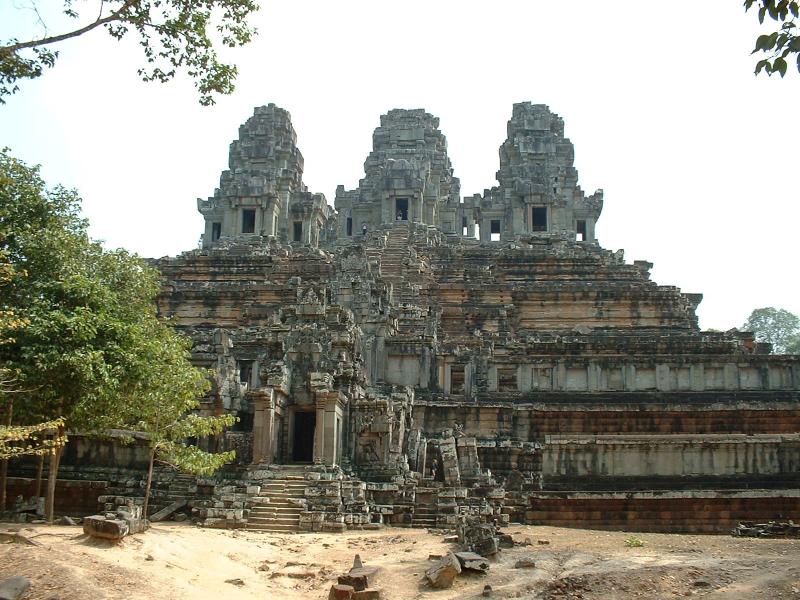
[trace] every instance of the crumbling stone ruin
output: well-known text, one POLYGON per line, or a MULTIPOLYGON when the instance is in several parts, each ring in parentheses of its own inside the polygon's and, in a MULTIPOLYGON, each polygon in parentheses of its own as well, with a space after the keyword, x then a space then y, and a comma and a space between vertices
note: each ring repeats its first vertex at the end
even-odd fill
MULTIPOLYGON (((743 520, 797 519, 800 515, 800 356, 774 356, 749 333, 700 331, 695 311, 702 297, 651 282, 649 261, 625 262, 622 251, 604 250, 595 235, 604 193, 583 193, 562 119, 543 104, 516 103, 501 148, 496 187, 463 198, 437 118, 421 110, 393 110, 382 116, 357 189, 336 191, 335 209, 303 185, 303 160, 288 112, 271 104, 257 108, 230 147, 230 163, 212 197, 197 203, 206 223, 200 248, 154 262, 164 277, 158 310, 194 340, 193 362, 213 370, 214 387, 202 405, 205 414, 235 413, 241 420, 234 430, 204 445, 237 450, 238 462, 211 479, 194 481, 187 493, 193 516, 207 526, 293 531, 386 525, 453 528, 465 520, 653 530, 723 531, 743 520)), ((161 507, 175 500, 166 481, 161 507)))

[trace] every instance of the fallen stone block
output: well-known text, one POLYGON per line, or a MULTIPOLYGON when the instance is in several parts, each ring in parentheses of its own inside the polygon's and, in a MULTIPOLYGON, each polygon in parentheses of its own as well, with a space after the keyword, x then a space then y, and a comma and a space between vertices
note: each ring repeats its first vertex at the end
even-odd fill
POLYGON ((453 553, 449 553, 436 564, 429 568, 426 572, 426 578, 432 587, 441 589, 451 587, 455 578, 461 571, 461 566, 459 561, 453 553))
POLYGON ((186 505, 187 500, 180 500, 172 503, 166 507, 152 515, 149 520, 152 522, 157 522, 162 520, 169 516, 177 510, 182 507, 186 505))
POLYGON ((463 569, 482 573, 486 573, 489 569, 490 565, 489 561, 484 557, 472 552, 457 552, 455 555, 463 569))
POLYGON ((352 600, 354 595, 355 590, 352 586, 340 584, 334 584, 331 588, 329 593, 328 600, 352 600))
POLYGON ((121 539, 130 532, 128 525, 124 520, 116 519, 108 519, 100 515, 92 515, 94 516, 84 517, 83 526, 84 533, 92 537, 111 540, 115 541, 121 539))
POLYGON ((16 600, 22 597, 30 588, 32 584, 28 578, 20 576, 13 576, 11 577, 0 581, 0 600, 16 600))
POLYGON ((347 574, 339 576, 337 580, 339 584, 352 586, 355 591, 362 591, 367 589, 374 581, 375 577, 379 570, 379 567, 364 566, 359 554, 355 554, 353 565, 347 574))
POLYGON ((376 589, 364 589, 366 590, 355 591, 352 596, 353 600, 380 600, 380 591, 376 589))

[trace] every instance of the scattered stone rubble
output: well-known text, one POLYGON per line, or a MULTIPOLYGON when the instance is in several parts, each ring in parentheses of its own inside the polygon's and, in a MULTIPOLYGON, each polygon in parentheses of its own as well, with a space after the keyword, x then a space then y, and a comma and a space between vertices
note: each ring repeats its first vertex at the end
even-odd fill
POLYGON ((732 530, 731 535, 739 537, 759 537, 763 538, 784 537, 800 537, 800 526, 791 521, 787 522, 775 522, 761 523, 745 522, 739 523, 737 527, 732 530))
MULTIPOLYGON (((543 104, 515 103, 501 150, 496 186, 463 198, 438 119, 422 110, 393 110, 382 116, 357 189, 336 189, 335 210, 303 183, 304 162, 288 112, 273 105, 257 108, 231 146, 229 165, 212 197, 197 202, 205 224, 200 248, 152 262, 163 275, 158 310, 193 340, 192 362, 213 371, 213 386, 201 406, 202 415, 236 413, 240 423, 219 438, 199 441, 208 450, 236 449, 238 460, 211 479, 193 479, 165 470, 155 478, 153 514, 184 498, 188 505, 176 512, 205 526, 276 531, 333 531, 389 525, 454 530, 463 522, 548 524, 640 530, 721 531, 744 519, 785 520, 800 514, 800 356, 774 356, 749 333, 700 331, 696 314, 702 296, 652 282, 649 261, 625 262, 624 253, 601 247, 596 228, 605 201, 602 190, 587 195, 579 186, 572 142, 565 136, 564 121, 543 104)), ((141 459, 135 452, 78 447, 62 460, 62 477, 103 481, 105 490, 83 486, 80 493, 136 499, 143 493, 141 459)), ((497 550, 501 539, 480 529, 465 544, 483 557, 497 550)))

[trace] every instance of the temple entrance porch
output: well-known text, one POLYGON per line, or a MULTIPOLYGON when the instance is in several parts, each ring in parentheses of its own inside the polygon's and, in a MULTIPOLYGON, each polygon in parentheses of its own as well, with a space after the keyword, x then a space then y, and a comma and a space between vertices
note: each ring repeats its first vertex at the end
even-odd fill
POLYGON ((343 433, 346 398, 336 391, 315 392, 316 398, 312 404, 306 401, 295 403, 295 399, 265 390, 250 395, 254 405, 253 438, 253 464, 304 464, 339 465, 342 459, 343 433))

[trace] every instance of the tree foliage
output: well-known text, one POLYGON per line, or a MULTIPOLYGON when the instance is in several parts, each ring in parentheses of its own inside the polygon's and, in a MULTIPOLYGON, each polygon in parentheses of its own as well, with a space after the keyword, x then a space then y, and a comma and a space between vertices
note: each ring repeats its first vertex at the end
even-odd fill
POLYGON ((147 434, 149 446, 159 460, 186 472, 201 475, 208 475, 235 458, 234 452, 212 453, 204 452, 186 440, 218 435, 238 420, 232 415, 201 417, 193 412, 199 407, 199 400, 210 385, 207 371, 193 367, 188 360, 191 341, 171 328, 159 324, 146 331, 140 348, 137 384, 134 390, 135 401, 129 405, 131 411, 125 416, 129 426, 136 430, 147 434), (153 363, 159 364, 160 369, 151 369, 153 363))
POLYGON ((48 455, 65 444, 67 440, 67 436, 58 433, 63 430, 64 423, 62 418, 26 426, 12 426, 0 425, 0 459, 4 460, 20 456, 32 455, 37 456, 48 455))
POLYGON ((784 78, 791 60, 796 63, 796 68, 800 73, 800 37, 797 30, 797 21, 800 14, 800 5, 797 0, 745 0, 744 4, 746 12, 755 7, 759 22, 763 24, 767 16, 778 25, 778 29, 758 36, 753 53, 760 53, 763 57, 756 64, 755 73, 758 74, 763 71, 770 75, 777 73, 784 78))
POLYGON ((231 415, 201 417, 193 412, 199 405, 199 399, 209 387, 208 373, 192 367, 188 360, 190 340, 168 327, 158 326, 146 331, 142 343, 140 358, 141 363, 135 391, 136 401, 130 405, 132 409, 127 418, 131 427, 147 435, 150 456, 145 493, 144 511, 147 515, 154 460, 169 464, 182 471, 198 475, 209 475, 236 457, 233 451, 216 453, 206 452, 188 441, 192 439, 215 436, 236 422, 237 418, 231 415), (155 371, 149 366, 154 361, 162 367, 155 371))
POLYGON ((31 168, 0 150, 0 249, 9 263, 8 275, 0 280, 0 310, 14 315, 14 323, 0 323, 0 367, 18 375, 19 385, 14 415, 14 428, 5 432, 11 447, 32 446, 24 442, 52 430, 48 446, 51 455, 47 506, 52 507, 55 479, 66 428, 88 433, 140 424, 151 435, 152 445, 165 459, 194 472, 207 472, 231 456, 206 457, 184 444, 185 437, 216 434, 232 419, 225 417, 205 421, 183 415, 194 408, 207 385, 205 372, 192 367, 188 360, 189 340, 158 319, 155 302, 159 289, 158 273, 137 257, 122 250, 109 251, 87 237, 85 221, 79 218, 80 200, 76 192, 59 187, 48 189, 35 166, 31 168))
POLYGON ((259 8, 255 0, 201 0, 190 2, 179 0, 100 0, 79 12, 76 0, 61 0, 61 12, 75 22, 75 26, 62 33, 24 41, 13 39, 0 42, 0 103, 4 102, 3 97, 18 92, 18 81, 36 78, 56 63, 58 51, 51 49, 60 42, 80 36, 101 27, 117 40, 134 35, 143 50, 146 64, 137 71, 144 81, 170 81, 180 69, 193 78, 203 105, 214 104, 213 94, 231 94, 238 68, 220 61, 214 45, 233 48, 249 43, 256 30, 247 24, 248 17, 259 8))
POLYGON ((754 309, 742 327, 746 331, 751 331, 755 333, 757 341, 771 343, 776 354, 793 353, 800 353, 800 318, 787 310, 770 307, 754 309))

